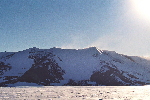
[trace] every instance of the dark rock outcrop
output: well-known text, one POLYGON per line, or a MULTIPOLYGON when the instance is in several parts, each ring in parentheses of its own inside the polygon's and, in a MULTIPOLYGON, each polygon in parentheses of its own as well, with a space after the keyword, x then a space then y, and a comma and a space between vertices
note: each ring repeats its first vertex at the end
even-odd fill
POLYGON ((38 52, 37 55, 30 56, 29 58, 34 59, 34 63, 30 69, 26 72, 25 72, 23 76, 21 76, 19 81, 23 82, 36 83, 42 85, 48 86, 52 83, 59 83, 61 79, 62 80, 63 80, 63 76, 61 75, 65 74, 65 71, 61 69, 53 58, 54 55, 52 53, 48 53, 43 56, 41 56, 38 52))

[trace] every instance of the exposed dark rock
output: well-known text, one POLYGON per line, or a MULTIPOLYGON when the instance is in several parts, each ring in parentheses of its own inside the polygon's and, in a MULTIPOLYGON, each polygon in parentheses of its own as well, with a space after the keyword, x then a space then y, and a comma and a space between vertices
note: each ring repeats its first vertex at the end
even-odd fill
POLYGON ((26 72, 25 73, 22 77, 21 75, 20 81, 25 82, 35 83, 47 86, 51 85, 49 84, 52 83, 59 83, 61 79, 62 80, 63 80, 63 76, 62 76, 65 72, 65 71, 61 69, 52 57, 53 57, 52 53, 49 53, 49 54, 42 56, 37 54, 35 57, 35 55, 31 57, 30 55, 30 58, 34 59, 34 63, 31 68, 32 69, 30 69, 26 72), (51 58, 47 58, 49 57, 51 56, 51 58))
POLYGON ((1 87, 5 87, 9 85, 6 84, 13 84, 19 81, 19 77, 17 76, 7 76, 3 77, 5 81, 6 82, 1 82, 0 85, 1 87))
POLYGON ((16 53, 12 53, 5 56, 2 56, 0 59, 4 59, 5 60, 10 58, 16 53))
POLYGON ((101 70, 99 71, 94 72, 91 76, 90 80, 95 82, 99 85, 114 85, 112 86, 122 85, 122 83, 117 81, 115 77, 115 74, 120 73, 118 71, 108 66, 103 66, 101 70), (110 68, 109 69, 105 71, 107 72, 102 72, 102 71, 104 67, 106 68, 110 68))
MULTIPOLYGON (((114 65, 114 67, 107 66, 109 65, 105 65, 98 71, 93 72, 93 73, 90 78, 90 81, 96 82, 98 85, 115 86, 130 85, 140 84, 142 85, 146 84, 143 82, 135 81, 129 80, 131 79, 126 77, 122 74, 126 72, 121 71, 123 72, 121 72, 118 70, 117 69, 114 65), (119 77, 119 81, 118 79, 119 77)), ((138 79, 136 76, 129 74, 127 74, 129 77, 138 79)))
POLYGON ((88 84, 89 80, 84 80, 76 81, 72 79, 69 79, 68 83, 63 85, 66 86, 91 86, 94 85, 89 83, 88 84))
POLYGON ((6 65, 4 62, 0 62, 0 75, 1 75, 5 74, 3 73, 11 69, 13 67, 9 66, 9 64, 6 65))

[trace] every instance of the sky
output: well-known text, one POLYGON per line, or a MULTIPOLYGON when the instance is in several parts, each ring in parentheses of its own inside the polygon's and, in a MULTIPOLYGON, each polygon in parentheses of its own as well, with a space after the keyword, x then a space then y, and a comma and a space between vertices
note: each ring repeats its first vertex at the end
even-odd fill
POLYGON ((98 48, 102 50, 116 51, 118 53, 134 56, 150 56, 150 12, 149 14, 150 7, 146 6, 150 2, 142 3, 139 2, 139 6, 134 0, 0 0, 0 52, 8 51, 9 52, 15 52, 24 50, 30 48, 35 47, 43 49, 48 49, 54 47, 62 48, 67 49, 78 49, 87 48, 92 46, 96 46, 98 48), (148 8, 142 9, 144 7, 148 8))

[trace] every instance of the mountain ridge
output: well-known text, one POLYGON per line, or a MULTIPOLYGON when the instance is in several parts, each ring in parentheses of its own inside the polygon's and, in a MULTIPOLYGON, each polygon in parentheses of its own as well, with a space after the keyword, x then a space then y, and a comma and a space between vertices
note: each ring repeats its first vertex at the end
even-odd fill
POLYGON ((10 86, 27 85, 27 86, 34 83, 34 85, 40 85, 49 86, 54 85, 67 86, 65 85, 74 86, 92 86, 90 85, 99 86, 97 85, 115 86, 134 85, 132 86, 141 85, 146 85, 150 83, 150 61, 140 57, 134 56, 129 56, 121 54, 116 53, 115 51, 101 50, 95 47, 91 47, 83 49, 63 49, 59 48, 41 49, 34 47, 22 51, 16 52, 1 52, 0 55, 0 86, 10 86))

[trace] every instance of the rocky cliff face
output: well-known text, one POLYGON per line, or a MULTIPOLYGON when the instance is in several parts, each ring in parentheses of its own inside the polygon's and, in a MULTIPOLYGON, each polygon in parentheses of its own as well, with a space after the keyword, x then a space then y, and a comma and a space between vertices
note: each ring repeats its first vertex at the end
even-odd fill
POLYGON ((35 83, 34 85, 38 85, 49 86, 53 85, 68 86, 66 85, 73 86, 93 86, 104 85, 109 86, 140 85, 144 85, 149 84, 150 80, 150 61, 139 57, 125 56, 127 55, 117 54, 118 53, 112 51, 100 50, 95 47, 91 47, 89 48, 76 50, 74 49, 63 49, 57 48, 45 49, 31 48, 23 51, 15 52, 4 52, 0 53, 0 86, 20 86, 29 85, 35 83))

